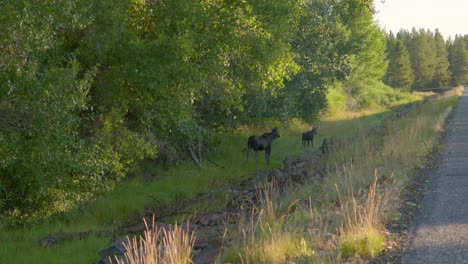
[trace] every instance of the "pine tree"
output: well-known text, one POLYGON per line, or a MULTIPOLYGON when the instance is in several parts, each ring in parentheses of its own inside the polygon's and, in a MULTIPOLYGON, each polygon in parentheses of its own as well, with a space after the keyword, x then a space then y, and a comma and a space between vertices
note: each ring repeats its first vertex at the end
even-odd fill
POLYGON ((423 29, 416 31, 416 29, 413 29, 410 35, 411 37, 407 42, 407 48, 409 53, 413 68, 415 76, 415 80, 413 88, 424 88, 430 86, 434 75, 435 56, 433 51, 435 48, 435 41, 432 33, 428 29, 427 31, 423 29))
POLYGON ((435 44, 435 48, 434 52, 435 58, 434 73, 432 83, 434 87, 443 87, 448 85, 450 81, 449 65, 447 49, 442 35, 437 29, 434 36, 435 44))
POLYGON ((458 85, 462 85, 467 83, 468 79, 468 54, 466 48, 465 37, 456 36, 452 47, 451 64, 453 84, 458 85))
POLYGON ((450 82, 451 85, 455 85, 454 76, 453 71, 454 73, 454 68, 455 62, 454 64, 455 59, 454 44, 454 40, 450 37, 449 37, 446 42, 446 47, 448 55, 449 66, 450 82))
POLYGON ((414 81, 414 73, 411 64, 409 56, 405 46, 401 40, 395 39, 392 35, 389 37, 388 50, 388 57, 389 64, 384 80, 385 83, 393 87, 402 89, 409 90, 414 81))

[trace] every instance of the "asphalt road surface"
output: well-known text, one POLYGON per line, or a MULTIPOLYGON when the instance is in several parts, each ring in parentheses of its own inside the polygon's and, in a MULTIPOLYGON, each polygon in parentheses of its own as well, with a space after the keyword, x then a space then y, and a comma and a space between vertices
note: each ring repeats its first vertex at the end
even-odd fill
POLYGON ((438 166, 433 176, 429 178, 428 188, 422 203, 422 208, 410 232, 410 239, 402 258, 402 263, 468 263, 468 88, 460 98, 459 105, 455 108, 454 113, 448 124, 448 129, 445 142, 442 148, 438 166))

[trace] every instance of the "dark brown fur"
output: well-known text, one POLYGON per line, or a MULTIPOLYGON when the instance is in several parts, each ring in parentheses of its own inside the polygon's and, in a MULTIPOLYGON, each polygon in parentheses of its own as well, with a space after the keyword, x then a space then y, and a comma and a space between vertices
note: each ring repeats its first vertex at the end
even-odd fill
POLYGON ((309 131, 302 133, 302 144, 305 148, 307 142, 307 146, 308 146, 310 142, 313 147, 313 143, 314 135, 318 134, 317 133, 318 127, 313 127, 311 131, 309 131))
POLYGON ((249 153, 251 149, 255 152, 255 159, 258 160, 257 154, 259 150, 260 151, 265 150, 265 154, 266 162, 268 165, 270 161, 271 152, 271 148, 273 140, 280 137, 279 131, 276 127, 269 133, 265 133, 261 136, 253 136, 249 137, 248 141, 247 158, 247 162, 249 157, 249 153))

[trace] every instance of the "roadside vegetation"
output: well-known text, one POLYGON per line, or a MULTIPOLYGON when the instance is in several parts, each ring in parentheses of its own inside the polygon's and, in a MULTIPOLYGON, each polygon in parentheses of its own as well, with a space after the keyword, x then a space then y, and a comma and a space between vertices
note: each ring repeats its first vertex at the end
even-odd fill
POLYGON ((418 168, 425 165, 425 158, 432 149, 436 147, 438 138, 443 131, 444 123, 450 112, 457 103, 463 88, 459 88, 435 100, 422 105, 401 119, 391 119, 383 122, 384 128, 383 133, 368 136, 356 135, 356 141, 331 155, 327 165, 335 168, 319 186, 312 182, 292 187, 280 196, 276 195, 274 184, 266 187, 256 214, 246 213, 251 218, 238 228, 243 231, 233 235, 235 246, 228 250, 225 260, 237 263, 282 263, 288 259, 304 260, 306 263, 339 262, 368 259, 382 253, 392 238, 385 229, 386 224, 398 217, 398 208, 400 204, 400 195, 418 168))
MULTIPOLYGON (((143 165, 140 174, 121 183, 114 189, 100 195, 93 201, 68 212, 51 217, 48 222, 1 231, 0 241, 16 241, 12 243, 5 243, 0 249, 0 259, 27 263, 42 258, 45 263, 60 263, 64 260, 55 258, 59 256, 69 259, 69 263, 91 262, 97 260, 99 250, 105 248, 110 241, 109 237, 93 237, 81 240, 66 241, 50 248, 44 248, 38 245, 38 241, 48 235, 63 232, 82 232, 116 227, 130 219, 141 219, 145 208, 155 202, 152 196, 163 202, 169 202, 180 197, 189 198, 199 193, 214 191, 218 200, 201 206, 199 210, 215 209, 224 207, 227 197, 225 191, 233 181, 254 175, 256 171, 267 169, 263 155, 260 153, 257 167, 253 158, 246 164, 247 139, 250 134, 261 134, 274 125, 278 125, 282 137, 274 143, 270 168, 280 167, 284 159, 307 153, 318 148, 325 137, 353 137, 373 126, 381 125, 392 113, 391 108, 375 105, 367 109, 352 111, 341 111, 324 115, 321 121, 317 123, 320 132, 314 140, 314 148, 304 149, 301 144, 301 132, 311 128, 297 121, 291 122, 288 126, 277 124, 270 124, 265 127, 241 127, 228 137, 223 133, 222 148, 216 148, 208 158, 225 167, 222 169, 204 160, 204 170, 198 169, 190 159, 166 168, 149 163, 143 165), (26 250, 29 254, 23 254, 26 250)), ((393 107, 420 101, 431 93, 424 94, 404 94, 404 100, 395 102, 393 107)))
MULTIPOLYGON (((0 2, 0 190, 0 262, 88 263, 97 259, 96 251, 105 247, 111 238, 93 235, 85 239, 66 241, 52 247, 42 248, 36 243, 46 235, 62 232, 83 232, 113 228, 142 217, 149 207, 194 199, 199 193, 212 193, 214 203, 200 205, 200 211, 225 207, 229 186, 251 177, 261 170, 280 167, 285 159, 313 152, 301 146, 301 133, 318 125, 314 150, 325 137, 356 138, 351 145, 331 156, 328 166, 335 168, 320 186, 306 186, 296 191, 303 198, 291 197, 278 205, 274 186, 263 195, 271 209, 256 208, 253 220, 246 211, 244 237, 231 246, 244 253, 240 256, 235 251, 219 257, 244 262, 255 261, 268 256, 272 262, 285 256, 316 257, 319 243, 328 239, 313 233, 333 234, 336 241, 323 247, 339 249, 339 241, 381 241, 380 212, 368 213, 369 208, 362 200, 384 205, 387 197, 381 190, 384 182, 398 179, 418 165, 413 159, 431 147, 433 134, 429 128, 413 131, 418 125, 426 126, 423 116, 428 112, 439 117, 452 99, 441 99, 422 106, 421 118, 406 122, 389 119, 396 110, 423 100, 431 93, 419 93, 417 89, 446 87, 467 84, 468 78, 466 36, 444 41, 440 33, 423 30, 394 34, 382 31, 373 21, 374 7, 372 0, 329 1, 279 0, 262 1, 184 0, 124 0, 44 1, 29 0, 0 2), (247 137, 271 131, 276 126, 282 137, 274 142, 270 167, 266 166, 261 151, 257 165, 253 157, 246 163, 247 137), (297 200, 312 201, 319 198, 321 206, 312 203, 302 216, 288 213, 286 219, 284 210, 297 200), (328 223, 324 230, 301 230, 298 224, 310 221, 328 223), (385 126, 385 136, 362 136, 370 127, 385 126), (407 133, 412 136, 390 137, 404 130, 404 126, 409 126, 407 133), (365 239, 358 231, 371 226, 365 239), (364 193, 372 186, 375 195, 369 198, 364 193), (258 244, 261 251, 244 251, 258 244), (272 247, 283 248, 275 255, 270 252, 272 247), (268 232, 257 240, 258 232, 268 232), (311 237, 303 237, 303 231, 309 232, 311 237), (373 186, 374 175, 380 180, 373 186), (330 228, 341 232, 325 232, 330 228), (307 216, 311 211, 316 219, 307 216)), ((363 256, 377 253, 365 245, 357 249, 343 242, 342 256, 352 256, 356 250, 363 256)), ((330 258, 337 257, 336 251, 325 250, 330 258)))

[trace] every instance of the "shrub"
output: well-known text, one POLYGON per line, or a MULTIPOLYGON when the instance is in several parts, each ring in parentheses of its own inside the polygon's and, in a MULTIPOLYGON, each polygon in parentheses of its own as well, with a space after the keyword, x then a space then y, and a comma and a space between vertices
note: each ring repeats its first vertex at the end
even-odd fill
POLYGON ((366 199, 359 204, 359 201, 355 198, 354 193, 350 190, 347 202, 340 199, 341 209, 346 217, 343 225, 341 229, 341 252, 344 259, 357 254, 363 257, 373 257, 383 250, 385 243, 385 237, 382 232, 384 228, 381 222, 382 216, 381 208, 383 203, 382 200, 382 195, 378 193, 379 191, 377 184, 377 178, 376 176, 374 182, 370 187, 366 199))
MULTIPOLYGON (((188 230, 189 225, 187 222, 187 231, 176 225, 171 229, 158 228, 155 222, 154 216, 150 227, 144 219, 146 229, 144 232, 144 237, 134 237, 131 239, 127 236, 127 243, 123 243, 127 251, 123 257, 124 258, 114 257, 115 263, 120 264, 126 263, 131 264, 186 264, 193 263, 192 259, 192 251, 195 241, 194 233, 188 230)), ((109 258, 110 263, 113 263, 113 259, 109 258)))
POLYGON ((344 111, 346 110, 347 102, 347 97, 346 93, 341 84, 336 84, 338 85, 333 86, 328 89, 328 92, 326 98, 327 102, 327 106, 326 110, 327 114, 336 114, 337 112, 344 111))

